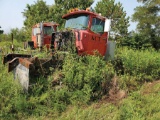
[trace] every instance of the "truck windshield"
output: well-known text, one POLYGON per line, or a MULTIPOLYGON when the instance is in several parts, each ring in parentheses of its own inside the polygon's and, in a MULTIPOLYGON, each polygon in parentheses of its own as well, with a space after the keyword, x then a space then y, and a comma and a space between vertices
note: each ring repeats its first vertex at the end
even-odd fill
POLYGON ((84 15, 80 14, 82 15, 76 15, 69 17, 66 19, 65 28, 81 29, 87 29, 88 23, 88 15, 84 15))

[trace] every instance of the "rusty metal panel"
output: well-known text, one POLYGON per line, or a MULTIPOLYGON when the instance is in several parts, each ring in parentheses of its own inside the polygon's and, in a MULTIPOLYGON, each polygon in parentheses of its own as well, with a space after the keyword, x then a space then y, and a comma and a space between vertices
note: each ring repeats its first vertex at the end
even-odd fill
POLYGON ((24 66, 29 69, 31 67, 29 66, 33 64, 30 62, 30 59, 24 58, 19 58, 19 63, 23 65, 24 66))
POLYGON ((17 57, 26 58, 30 58, 31 56, 32 55, 24 54, 17 54, 11 53, 13 54, 7 54, 7 55, 3 57, 3 64, 7 63, 7 62, 12 60, 17 57))
POLYGON ((19 64, 14 70, 14 78, 15 80, 19 80, 19 81, 21 85, 25 91, 28 91, 29 83, 29 69, 21 64, 19 64))

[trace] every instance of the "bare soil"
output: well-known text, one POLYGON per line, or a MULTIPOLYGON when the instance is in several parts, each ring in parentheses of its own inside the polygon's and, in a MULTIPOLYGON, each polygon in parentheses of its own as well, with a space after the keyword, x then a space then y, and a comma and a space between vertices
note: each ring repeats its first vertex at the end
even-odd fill
POLYGON ((160 87, 156 89, 154 87, 158 84, 160 84, 160 80, 157 80, 152 82, 146 83, 146 84, 143 89, 141 93, 143 95, 145 95, 150 94, 154 92, 155 93, 160 91, 160 87))

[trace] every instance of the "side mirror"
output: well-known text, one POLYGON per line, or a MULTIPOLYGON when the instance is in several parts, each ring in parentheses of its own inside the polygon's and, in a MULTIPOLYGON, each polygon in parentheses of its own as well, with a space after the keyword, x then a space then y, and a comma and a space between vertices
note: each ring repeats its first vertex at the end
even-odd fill
POLYGON ((104 32, 109 32, 111 27, 111 19, 106 19, 105 21, 104 32))

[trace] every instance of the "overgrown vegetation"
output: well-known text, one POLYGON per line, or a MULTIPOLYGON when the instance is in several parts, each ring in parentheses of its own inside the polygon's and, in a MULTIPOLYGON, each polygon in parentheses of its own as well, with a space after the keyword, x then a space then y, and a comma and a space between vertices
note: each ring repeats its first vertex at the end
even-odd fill
POLYGON ((153 46, 151 47, 153 47, 158 50, 159 48, 160 50, 160 23, 159 25, 160 16, 159 11, 160 13, 160 1, 158 0, 137 0, 137 1, 142 3, 142 5, 135 8, 135 12, 132 16, 132 20, 138 22, 137 26, 138 34, 143 36, 145 38, 141 40, 143 41, 142 42, 148 41, 146 42, 149 43, 153 46))
POLYGON ((93 104, 89 106, 77 107, 68 108, 68 111, 62 114, 60 118, 56 119, 59 120, 65 120, 72 119, 83 120, 81 119, 90 120, 102 119, 107 120, 129 120, 127 119, 134 120, 146 120, 144 119, 156 120, 160 119, 160 107, 156 106, 159 104, 160 100, 155 98, 160 96, 159 92, 160 88, 160 83, 158 82, 155 84, 144 84, 140 90, 129 94, 128 98, 127 98, 115 105, 112 104, 107 101, 102 101, 98 103, 93 103, 93 104))
MULTIPOLYGON (((156 120, 160 119, 160 109, 159 105, 160 99, 160 75, 159 26, 158 22, 159 18, 159 1, 137 0, 144 2, 143 6, 136 8, 133 16, 133 20, 138 22, 138 33, 133 32, 129 34, 127 30, 129 17, 128 19, 122 6, 120 3, 115 4, 114 0, 109 0, 108 2, 104 1, 97 3, 96 12, 102 12, 103 15, 111 18, 115 17, 114 31, 119 36, 115 36, 115 38, 118 42, 114 61, 104 61, 102 57, 98 55, 92 56, 78 56, 74 54, 66 55, 62 65, 62 69, 60 69, 58 65, 47 78, 42 76, 36 80, 37 82, 30 87, 28 93, 25 93, 20 86, 18 81, 13 79, 14 78, 13 73, 7 73, 7 65, 0 64, 0 119, 4 120, 11 119, 49 119, 66 120, 71 119, 84 120, 95 120, 99 119, 114 120, 144 120, 148 119, 152 120, 156 120), (110 91, 114 85, 119 90, 124 90, 126 94, 125 99, 118 99, 114 96, 115 98, 110 99, 110 91), (106 9, 110 9, 108 11, 106 16, 106 9)), ((43 0, 38 0, 35 4, 26 6, 26 9, 23 14, 26 18, 25 23, 25 29, 12 29, 11 31, 14 35, 14 40, 15 52, 24 53, 23 48, 23 41, 26 41, 30 35, 32 25, 41 21, 49 21, 53 19, 58 22, 63 26, 63 20, 60 20, 61 16, 71 8, 75 7, 84 8, 88 7, 94 0, 85 1, 87 2, 77 1, 77 4, 61 0, 55 0, 55 5, 51 6, 47 6, 43 0), (34 12, 34 19, 33 20, 33 14, 34 12), (63 7, 66 8, 62 10, 63 7)), ((10 47, 12 44, 11 37, 11 33, 7 34, 0 34, 0 60, 1 64, 3 55, 11 52, 10 47)), ((41 58, 47 58, 49 54, 45 51, 38 54, 29 49, 29 52, 34 56, 41 58)), ((116 94, 117 91, 112 91, 112 94, 116 94)))
POLYGON ((1 82, 1 89, 0 93, 3 99, 5 95, 4 101, 2 98, 1 107, 1 117, 5 119, 11 118, 20 119, 25 116, 46 116, 51 113, 52 118, 55 113, 60 113, 64 111, 68 105, 83 105, 88 104, 93 101, 100 99, 103 95, 107 93, 107 86, 114 74, 113 67, 109 64, 107 68, 107 64, 103 61, 101 57, 92 56, 80 57, 76 55, 68 55, 65 59, 63 69, 55 72, 48 79, 44 78, 39 78, 36 84, 31 87, 29 93, 25 94, 18 86, 17 82, 13 81, 13 76, 7 77, 9 73, 7 73, 5 66, 0 67, 6 70, 2 73, 1 82), (56 84, 62 82, 62 85, 56 84))
POLYGON ((1 65, 0 94, 1 97, 0 102, 0 119, 32 119, 36 118, 45 119, 53 119, 53 117, 56 119, 72 119, 76 118, 80 120, 84 118, 89 119, 96 119, 100 118, 109 119, 138 119, 145 118, 155 119, 160 117, 158 116, 160 108, 156 107, 159 101, 157 98, 160 96, 159 91, 160 87, 158 81, 155 86, 150 87, 149 86, 150 90, 146 91, 145 86, 141 87, 144 83, 148 82, 152 82, 156 80, 160 79, 160 63, 159 52, 152 50, 134 50, 127 48, 118 48, 116 53, 115 60, 111 62, 107 62, 103 60, 100 56, 85 56, 81 57, 76 55, 67 55, 64 61, 63 65, 63 69, 55 69, 53 74, 52 74, 47 78, 39 78, 36 84, 32 85, 28 93, 24 93, 17 81, 13 80, 13 76, 12 73, 7 73, 6 66, 1 65), (110 103, 107 99, 102 100, 109 95, 109 91, 111 87, 111 81, 114 76, 117 76, 120 89, 128 90, 128 98, 122 101, 115 104, 110 103), (147 104, 153 100, 154 100, 154 98, 155 102, 150 103, 151 108, 147 108, 147 104), (104 102, 94 103, 101 100, 104 102))
POLYGON ((151 81, 160 79, 160 57, 159 52, 155 52, 153 49, 139 50, 135 50, 124 47, 117 50, 117 52, 115 60, 113 62, 114 65, 118 75, 120 75, 122 80, 121 79, 121 84, 123 83, 127 84, 125 85, 128 89, 128 87, 133 87, 132 85, 136 86, 137 87, 142 85, 143 83, 148 82, 153 82, 151 81))

